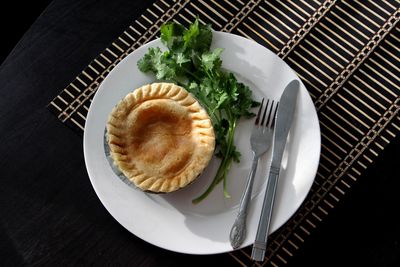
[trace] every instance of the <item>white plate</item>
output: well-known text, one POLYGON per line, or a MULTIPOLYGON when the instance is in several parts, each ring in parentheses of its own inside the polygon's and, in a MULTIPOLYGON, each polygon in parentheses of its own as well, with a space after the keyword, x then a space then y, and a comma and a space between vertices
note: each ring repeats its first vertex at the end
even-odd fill
MULTIPOLYGON (((116 103, 132 90, 145 84, 154 82, 153 76, 141 73, 136 66, 137 62, 147 51, 149 47, 163 47, 159 39, 147 44, 136 50, 119 63, 108 75, 102 83, 92 102, 86 121, 84 137, 84 156, 90 180, 100 200, 112 216, 123 226, 136 236, 159 247, 178 252, 194 254, 211 254, 232 251, 229 241, 229 232, 236 215, 239 201, 251 163, 251 154, 249 140, 253 120, 242 120, 238 125, 235 142, 242 155, 240 163, 233 165, 229 174, 228 188, 232 198, 226 200, 223 196, 221 183, 201 204, 193 205, 190 200, 202 193, 212 179, 218 165, 218 160, 214 159, 200 178, 194 183, 182 190, 166 195, 145 194, 126 185, 114 174, 108 163, 104 152, 103 135, 108 115, 116 103)), ((271 230, 275 230, 287 221, 303 202, 313 182, 319 161, 320 149, 320 131, 316 111, 307 90, 302 83, 297 105, 294 120, 286 147, 276 198, 271 230)), ((235 73, 239 79, 250 86, 256 99, 265 97, 278 100, 285 86, 293 79, 299 79, 291 68, 277 56, 263 46, 242 37, 226 33, 214 32, 212 46, 224 48, 222 55, 223 67, 235 73)), ((270 152, 260 160, 256 177, 251 205, 248 216, 248 233, 242 247, 252 244, 254 240, 262 204, 270 152)))

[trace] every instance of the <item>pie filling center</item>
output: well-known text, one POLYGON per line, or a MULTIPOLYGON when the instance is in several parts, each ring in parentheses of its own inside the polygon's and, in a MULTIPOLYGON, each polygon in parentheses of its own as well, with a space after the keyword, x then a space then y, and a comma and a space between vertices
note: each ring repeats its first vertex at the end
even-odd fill
POLYGON ((171 100, 167 99, 152 99, 144 102, 135 107, 134 111, 129 114, 133 122, 130 126, 131 137, 128 141, 130 156, 135 162, 137 168, 154 177, 172 178, 176 175, 183 171, 190 161, 195 148, 195 143, 192 136, 192 121, 185 109, 171 100))

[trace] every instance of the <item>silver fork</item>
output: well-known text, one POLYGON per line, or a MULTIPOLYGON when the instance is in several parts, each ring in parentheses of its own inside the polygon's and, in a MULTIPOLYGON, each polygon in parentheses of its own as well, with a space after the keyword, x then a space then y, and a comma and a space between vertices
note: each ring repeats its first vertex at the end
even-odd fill
POLYGON ((246 186, 240 201, 239 211, 231 230, 230 237, 231 246, 235 249, 241 245, 246 235, 246 221, 248 208, 251 198, 253 183, 259 159, 270 147, 272 142, 273 130, 274 122, 278 104, 278 101, 275 105, 274 101, 267 100, 264 111, 263 112, 264 100, 263 98, 252 130, 250 139, 251 149, 253 153, 253 159, 251 168, 246 185, 246 186))

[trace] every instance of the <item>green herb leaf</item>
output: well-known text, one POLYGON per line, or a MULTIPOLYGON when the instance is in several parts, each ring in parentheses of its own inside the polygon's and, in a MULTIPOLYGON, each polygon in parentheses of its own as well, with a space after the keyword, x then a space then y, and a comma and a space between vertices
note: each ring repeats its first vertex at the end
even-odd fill
POLYGON ((209 72, 220 69, 221 65, 222 65, 222 61, 220 58, 220 56, 223 51, 223 49, 221 48, 216 48, 214 51, 210 52, 206 52, 201 55, 201 62, 204 69, 205 70, 209 72))
POLYGON ((200 19, 196 18, 195 22, 189 26, 189 27, 185 32, 184 30, 183 36, 184 44, 185 48, 190 49, 197 52, 201 54, 202 52, 207 51, 208 51, 211 45, 212 39, 212 35, 211 26, 209 25, 200 25, 199 20, 200 19))
POLYGON ((185 29, 182 25, 174 23, 168 23, 163 25, 162 25, 160 30, 161 34, 160 38, 164 45, 165 44, 169 49, 174 50, 179 50, 183 49, 184 42, 183 41, 182 35, 185 29))
POLYGON ((189 57, 187 57, 184 53, 180 52, 178 52, 177 54, 176 52, 175 59, 176 63, 180 66, 182 66, 182 64, 186 63, 191 61, 189 57))

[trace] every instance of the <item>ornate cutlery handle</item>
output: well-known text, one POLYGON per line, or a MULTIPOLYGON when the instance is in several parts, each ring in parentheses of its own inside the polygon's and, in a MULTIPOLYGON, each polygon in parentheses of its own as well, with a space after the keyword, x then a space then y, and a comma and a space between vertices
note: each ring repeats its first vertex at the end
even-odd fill
POLYGON ((230 238, 231 246, 235 249, 239 247, 243 242, 246 235, 246 224, 247 212, 248 208, 251 198, 253 184, 256 171, 258 163, 258 157, 254 153, 252 165, 248 178, 245 189, 241 198, 240 203, 239 211, 231 230, 230 234, 230 238))

